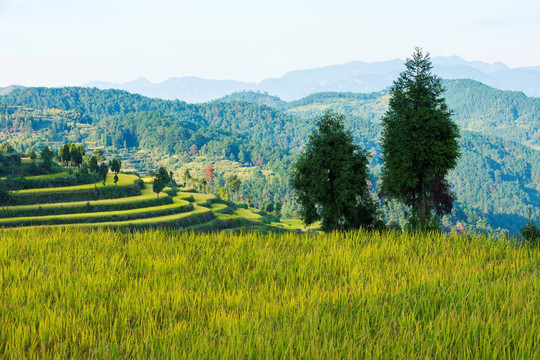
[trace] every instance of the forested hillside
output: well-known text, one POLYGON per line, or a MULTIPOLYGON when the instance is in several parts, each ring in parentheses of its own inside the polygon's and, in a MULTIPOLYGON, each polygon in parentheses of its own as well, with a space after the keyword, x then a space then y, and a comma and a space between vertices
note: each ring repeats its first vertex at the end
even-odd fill
MULTIPOLYGON (((289 166, 296 153, 303 145, 313 126, 313 118, 329 108, 347 115, 347 124, 358 142, 370 151, 375 192, 380 165, 380 118, 387 108, 388 97, 386 92, 363 94, 341 93, 320 93, 289 103, 264 93, 245 92, 233 94, 219 101, 196 105, 183 102, 152 99, 118 90, 102 90, 72 87, 68 88, 32 88, 20 89, 0 97, 0 139, 10 141, 17 150, 24 151, 32 146, 38 149, 47 144, 55 147, 66 141, 81 142, 88 148, 103 148, 111 155, 121 153, 128 166, 144 173, 161 163, 175 170, 176 176, 180 177, 186 168, 202 178, 202 168, 210 164, 217 168, 217 185, 225 185, 225 178, 231 174, 239 174, 243 181, 241 192, 260 208, 269 203, 282 202, 284 214, 291 215, 297 208, 292 200, 288 182, 289 166)), ((520 93, 499 91, 470 80, 446 81, 448 105, 455 110, 454 118, 462 130, 462 155, 450 178, 458 197, 458 207, 452 216, 443 219, 449 228, 491 230, 505 228, 515 232, 524 222, 528 206, 540 213, 540 155, 533 148, 540 146, 540 99, 529 98, 520 93)), ((399 214, 403 209, 387 209, 388 219, 402 220, 399 214)))
MULTIPOLYGON (((449 221, 454 224, 458 222, 469 228, 492 230, 500 227, 517 231, 523 222, 530 206, 540 214, 540 152, 534 150, 540 148, 540 99, 527 97, 522 92, 501 91, 471 80, 445 80, 447 102, 454 111, 454 119, 461 129, 462 155, 455 170, 449 176, 458 197, 458 208, 449 221)), ((278 102, 276 98, 264 93, 244 92, 225 97, 223 101, 239 100, 262 104, 275 104, 276 108, 304 118, 313 118, 321 114, 327 109, 333 109, 348 115, 347 124, 352 130, 357 142, 368 148, 373 156, 372 165, 376 178, 380 168, 380 119, 388 105, 387 91, 367 94, 341 93, 319 93, 285 104, 278 102)), ((390 217, 401 219, 397 214, 390 217)))

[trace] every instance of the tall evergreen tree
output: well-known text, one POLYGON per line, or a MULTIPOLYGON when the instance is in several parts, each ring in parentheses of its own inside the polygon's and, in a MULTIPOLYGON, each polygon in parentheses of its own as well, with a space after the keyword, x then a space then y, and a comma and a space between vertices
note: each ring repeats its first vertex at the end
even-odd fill
POLYGON ((114 180, 115 186, 117 186, 118 178, 119 180, 118 173, 120 172, 121 168, 121 161, 119 157, 116 157, 109 161, 109 167, 111 171, 115 173, 114 180))
POLYGON ((311 134, 303 152, 293 166, 291 183, 296 194, 297 199, 302 208, 301 215, 304 222, 307 226, 321 219, 323 231, 356 229, 362 227, 374 227, 377 222, 377 207, 369 192, 367 181, 369 176, 368 169, 368 156, 366 151, 356 144, 350 131, 346 130, 343 123, 344 115, 328 111, 316 121, 317 128, 311 134))
POLYGON ((43 164, 42 165, 45 169, 49 170, 51 168, 52 164, 52 160, 54 156, 54 154, 47 145, 41 150, 40 155, 41 159, 43 160, 43 164))
POLYGON ((105 163, 101 163, 99 167, 99 173, 102 179, 103 185, 104 187, 105 185, 107 176, 109 171, 109 167, 105 163))
POLYGON ((232 200, 235 200, 235 195, 239 190, 242 182, 241 181, 238 177, 237 175, 231 175, 227 180, 227 185, 228 185, 232 200))
POLYGON ((187 187, 188 182, 192 179, 192 177, 189 171, 189 169, 186 169, 183 175, 184 187, 187 187))
POLYGON ((153 180, 153 192, 155 192, 157 196, 157 198, 159 198, 159 194, 165 187, 170 180, 170 178, 168 173, 165 167, 160 167, 156 173, 153 180))
POLYGON ((89 162, 88 167, 94 181, 95 187, 96 190, 97 188, 97 180, 100 175, 100 166, 98 162, 98 158, 94 155, 93 155, 89 158, 89 162))
POLYGON ((406 70, 395 80, 391 89, 389 108, 382 119, 382 152, 384 163, 381 176, 382 181, 381 190, 383 195, 396 199, 413 208, 411 220, 413 226, 426 225, 431 217, 431 208, 439 215, 450 212, 455 198, 445 178, 449 170, 455 167, 459 156, 459 127, 451 120, 452 112, 448 107, 443 96, 444 90, 441 79, 431 73, 432 67, 429 53, 423 54, 421 48, 416 48, 411 58, 405 62, 406 70))

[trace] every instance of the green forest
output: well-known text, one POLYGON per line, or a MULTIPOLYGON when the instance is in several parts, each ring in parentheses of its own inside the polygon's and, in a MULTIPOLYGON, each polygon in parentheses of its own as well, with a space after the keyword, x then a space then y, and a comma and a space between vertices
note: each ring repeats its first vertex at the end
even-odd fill
MULTIPOLYGON (((66 142, 81 143, 87 150, 103 149, 109 158, 121 156, 124 168, 144 174, 162 165, 172 170, 177 179, 189 170, 194 178, 204 178, 204 167, 211 165, 216 169, 216 187, 227 187, 227 178, 236 174, 242 181, 238 196, 260 209, 279 201, 283 206, 283 217, 297 217, 299 208, 294 199, 289 182, 290 168, 314 127, 314 118, 330 108, 346 115, 345 122, 359 145, 369 150, 372 192, 377 193, 381 164, 381 118, 388 106, 388 91, 366 94, 338 93, 318 93, 290 103, 264 93, 240 92, 205 104, 190 104, 180 101, 168 101, 148 98, 123 91, 76 87, 59 88, 23 88, 0 97, 0 140, 9 142, 17 151, 24 153, 33 148, 38 151, 48 144, 55 151, 66 142)), ((455 211, 443 218, 446 230, 459 229, 486 232, 507 230, 515 234, 526 221, 529 208, 536 217, 540 211, 540 154, 536 149, 540 148, 540 99, 527 97, 521 93, 497 90, 471 80, 444 81, 446 102, 454 112, 453 119, 460 127, 461 156, 455 169, 450 172, 449 179, 457 196, 455 211)), ((397 203, 384 208, 385 221, 404 222, 403 207, 397 203)))

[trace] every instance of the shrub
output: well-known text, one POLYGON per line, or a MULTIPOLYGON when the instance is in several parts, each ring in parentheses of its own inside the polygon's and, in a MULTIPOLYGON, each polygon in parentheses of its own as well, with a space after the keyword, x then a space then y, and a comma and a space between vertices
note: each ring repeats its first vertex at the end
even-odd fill
POLYGON ((141 189, 141 190, 145 188, 145 184, 143 180, 142 179, 138 179, 134 181, 134 185, 140 189, 141 189))
POLYGON ((538 225, 540 220, 540 215, 533 224, 532 217, 532 210, 530 207, 529 210, 528 219, 526 225, 520 228, 520 232, 524 241, 532 245, 536 246, 540 245, 540 229, 538 225))

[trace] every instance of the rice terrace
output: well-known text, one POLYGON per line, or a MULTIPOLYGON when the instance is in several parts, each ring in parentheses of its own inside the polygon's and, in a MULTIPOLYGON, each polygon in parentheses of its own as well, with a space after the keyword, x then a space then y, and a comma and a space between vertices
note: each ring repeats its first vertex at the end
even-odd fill
POLYGON ((376 2, 340 1, 132 1, 0 0, 0 317, 0 359, 540 359, 540 46, 534 34, 540 34, 539 0, 426 2, 421 0, 376 2))

